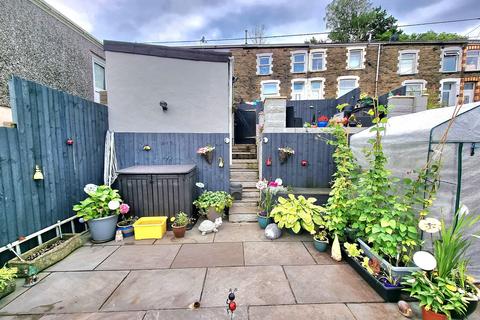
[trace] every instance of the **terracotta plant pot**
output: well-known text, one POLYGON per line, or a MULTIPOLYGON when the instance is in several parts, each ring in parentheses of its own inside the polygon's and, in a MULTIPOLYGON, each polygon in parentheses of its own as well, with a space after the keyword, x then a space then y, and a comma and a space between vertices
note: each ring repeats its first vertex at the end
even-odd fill
POLYGON ((185 234, 186 230, 186 226, 172 226, 172 230, 174 234, 175 238, 183 238, 185 234))
POLYGON ((423 306, 422 309, 422 319, 425 320, 447 320, 447 316, 445 315, 436 313, 431 310, 429 310, 427 311, 423 306))

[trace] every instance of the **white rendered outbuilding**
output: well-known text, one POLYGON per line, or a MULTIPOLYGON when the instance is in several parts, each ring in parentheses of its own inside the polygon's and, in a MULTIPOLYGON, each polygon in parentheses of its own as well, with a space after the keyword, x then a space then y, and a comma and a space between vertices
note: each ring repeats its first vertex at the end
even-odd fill
MULTIPOLYGON (((475 103, 462 105, 448 133, 442 155, 442 165, 440 175, 440 184, 436 200, 431 211, 431 217, 444 218, 447 224, 454 222, 454 214, 461 204, 467 205, 471 214, 480 215, 480 103, 475 103)), ((446 107, 390 118, 382 139, 384 152, 388 160, 388 168, 395 177, 402 178, 409 177, 414 178, 413 170, 417 170, 423 167, 433 154, 447 127, 455 111, 455 107, 446 107)), ((360 165, 365 168, 367 162, 362 150, 369 145, 368 140, 374 137, 375 134, 367 129, 351 136, 351 147, 360 165)), ((472 260, 470 271, 476 278, 480 280, 480 240, 474 237, 472 247, 469 253, 472 260)), ((471 230, 471 234, 480 234, 480 223, 471 230)))

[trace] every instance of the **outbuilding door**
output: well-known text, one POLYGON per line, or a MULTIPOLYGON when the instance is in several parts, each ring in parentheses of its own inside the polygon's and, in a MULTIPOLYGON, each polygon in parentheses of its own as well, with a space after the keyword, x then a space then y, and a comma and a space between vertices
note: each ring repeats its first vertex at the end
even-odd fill
POLYGON ((235 112, 234 123, 234 140, 235 144, 255 144, 256 132, 256 106, 248 104, 239 104, 235 112))

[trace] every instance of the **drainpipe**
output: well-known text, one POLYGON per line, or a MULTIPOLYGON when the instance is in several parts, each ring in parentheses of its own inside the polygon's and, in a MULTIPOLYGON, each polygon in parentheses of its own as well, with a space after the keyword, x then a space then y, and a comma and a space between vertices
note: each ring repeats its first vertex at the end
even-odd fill
POLYGON ((381 45, 380 43, 378 44, 377 57, 376 75, 375 78, 375 97, 378 98, 378 83, 379 75, 380 57, 381 49, 381 45))

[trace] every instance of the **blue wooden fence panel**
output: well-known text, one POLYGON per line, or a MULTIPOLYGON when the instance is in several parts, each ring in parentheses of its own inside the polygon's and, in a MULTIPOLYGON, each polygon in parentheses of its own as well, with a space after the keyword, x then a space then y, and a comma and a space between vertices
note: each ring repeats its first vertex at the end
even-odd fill
POLYGON ((327 144, 327 140, 332 138, 331 134, 299 133, 265 133, 263 136, 268 138, 268 143, 262 145, 262 155, 264 160, 262 165, 263 177, 267 179, 272 179, 279 178, 283 179, 285 185, 296 187, 329 187, 335 168, 333 161, 332 154, 334 150, 332 146, 327 144), (295 150, 295 154, 288 159, 286 163, 280 164, 278 156, 278 147, 291 147, 295 150), (270 157, 272 160, 272 165, 267 167, 264 161, 270 157), (301 160, 307 160, 309 165, 305 167, 301 166, 301 160))
POLYGON ((13 77, 9 84, 11 103, 16 128, 0 127, 0 225, 3 229, 0 233, 0 245, 4 245, 17 239, 46 227, 73 214, 72 207, 75 203, 84 198, 83 188, 86 183, 103 183, 103 167, 105 134, 108 129, 108 115, 107 107, 18 77, 13 77), (34 165, 40 165, 44 175, 44 180, 33 181, 34 165), (66 145, 66 139, 73 139, 74 145, 66 145))
POLYGON ((228 137, 229 133, 129 133, 115 133, 115 142, 117 159, 119 168, 124 168, 135 165, 153 165, 176 164, 197 164, 198 181, 203 182, 208 190, 229 190, 229 176, 230 172, 229 159, 229 144, 224 143, 224 138, 228 137), (215 146, 212 164, 208 164, 201 156, 196 153, 197 148, 208 145, 215 146), (221 168, 217 165, 219 157, 223 157, 225 167, 221 168), (144 144, 151 147, 150 151, 143 151, 144 144))

